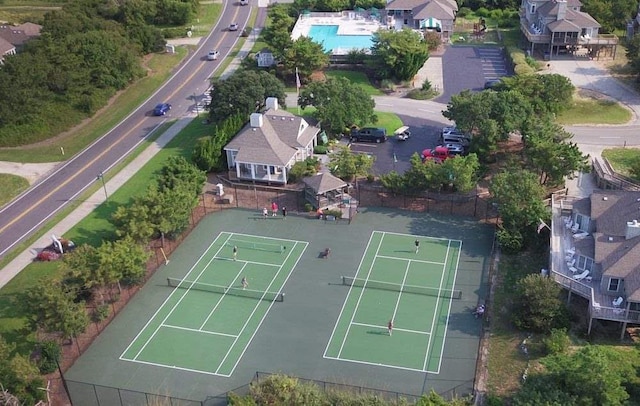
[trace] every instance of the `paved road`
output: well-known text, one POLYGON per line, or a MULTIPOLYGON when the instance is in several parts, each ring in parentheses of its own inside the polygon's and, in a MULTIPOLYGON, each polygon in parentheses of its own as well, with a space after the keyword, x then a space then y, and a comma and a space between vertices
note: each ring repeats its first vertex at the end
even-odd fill
POLYGON ((230 32, 225 29, 232 22, 237 22, 242 27, 246 26, 250 13, 250 7, 241 7, 233 3, 225 2, 220 20, 193 55, 182 63, 172 78, 141 106, 130 114, 123 122, 72 159, 63 164, 14 201, 0 210, 0 258, 34 232, 46 221, 96 181, 99 173, 109 174, 109 170, 132 151, 164 121, 189 114, 194 104, 193 95, 201 95, 209 86, 209 79, 221 61, 235 45, 238 40, 240 31, 230 32), (174 107, 166 118, 153 117, 149 114, 157 102, 170 102, 174 107), (219 61, 206 61, 206 52, 210 49, 217 49, 221 53, 219 61))

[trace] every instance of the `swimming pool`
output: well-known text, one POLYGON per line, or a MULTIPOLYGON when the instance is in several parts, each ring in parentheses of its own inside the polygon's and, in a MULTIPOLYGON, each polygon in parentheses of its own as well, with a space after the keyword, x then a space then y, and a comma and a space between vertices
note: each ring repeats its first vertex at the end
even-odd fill
POLYGON ((312 25, 309 30, 308 36, 316 42, 322 43, 325 51, 331 53, 338 48, 346 54, 345 50, 358 49, 369 49, 373 45, 372 40, 372 35, 338 35, 338 25, 312 25))

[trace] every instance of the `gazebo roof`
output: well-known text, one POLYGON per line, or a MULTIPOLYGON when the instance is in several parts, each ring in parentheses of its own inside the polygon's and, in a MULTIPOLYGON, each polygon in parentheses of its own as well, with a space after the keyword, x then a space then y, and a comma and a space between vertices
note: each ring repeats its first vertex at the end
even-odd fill
POLYGON ((320 195, 325 193, 329 191, 338 190, 348 185, 341 179, 334 176, 329 173, 323 173, 321 174, 303 178, 303 183, 308 187, 312 189, 316 195, 320 195))

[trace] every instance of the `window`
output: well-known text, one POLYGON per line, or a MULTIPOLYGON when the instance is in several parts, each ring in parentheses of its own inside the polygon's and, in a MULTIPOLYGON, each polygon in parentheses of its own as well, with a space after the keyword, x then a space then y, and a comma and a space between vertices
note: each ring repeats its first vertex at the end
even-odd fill
POLYGON ((609 285, 608 290, 617 292, 619 287, 619 282, 621 281, 617 278, 611 278, 609 282, 609 285))
POLYGON ((594 263, 593 259, 585 256, 579 255, 577 261, 577 268, 580 269, 584 270, 588 270, 593 273, 593 267, 594 263))

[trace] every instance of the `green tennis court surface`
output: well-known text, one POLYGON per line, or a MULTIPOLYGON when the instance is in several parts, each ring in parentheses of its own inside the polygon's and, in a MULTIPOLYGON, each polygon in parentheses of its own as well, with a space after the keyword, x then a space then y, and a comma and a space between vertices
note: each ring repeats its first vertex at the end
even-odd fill
POLYGON ((344 284, 349 286, 349 291, 324 354, 325 358, 431 373, 439 373, 442 360, 449 314, 453 300, 462 299, 462 292, 454 289, 462 245, 462 241, 417 236, 387 232, 373 231, 355 277, 346 276, 342 278, 344 284), (387 331, 388 320, 393 320, 392 335, 387 331), (419 242, 418 253, 415 246, 416 238, 419 242))
POLYGON ((281 291, 307 246, 306 242, 221 232, 185 276, 167 279, 167 289, 174 290, 121 355, 119 359, 145 364, 228 377, 234 370, 271 307, 284 300, 285 294, 281 291), (242 283, 244 277, 248 283, 245 287, 242 283), (234 259, 234 246, 238 250, 234 259))

